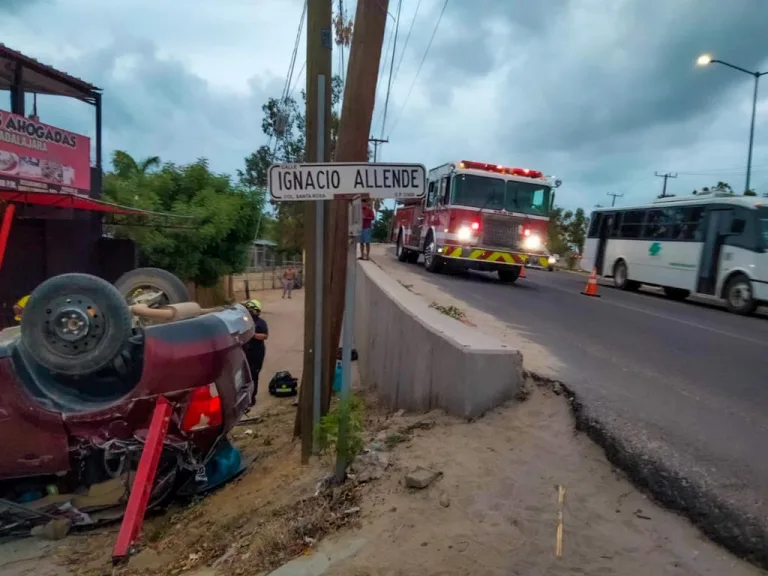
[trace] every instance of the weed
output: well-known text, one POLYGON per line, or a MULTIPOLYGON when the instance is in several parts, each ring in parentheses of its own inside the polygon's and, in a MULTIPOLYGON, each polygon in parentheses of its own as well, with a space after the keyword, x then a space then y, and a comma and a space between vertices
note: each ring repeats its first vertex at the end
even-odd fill
POLYGON ((432 302, 429 307, 435 309, 443 314, 462 322, 466 321, 466 314, 459 308, 455 306, 451 305, 447 306, 441 305, 435 302, 432 302))
POLYGON ((385 439, 385 446, 387 450, 391 450, 397 445, 405 441, 409 438, 406 435, 398 433, 389 433, 385 439))
POLYGON ((361 452, 364 446, 364 424, 363 401, 353 394, 347 402, 339 400, 332 406, 327 415, 321 418, 319 425, 315 429, 315 435, 317 439, 317 444, 320 454, 326 457, 332 457, 337 451, 340 424, 345 418, 348 422, 347 447, 346 461, 350 462, 355 456, 361 452))

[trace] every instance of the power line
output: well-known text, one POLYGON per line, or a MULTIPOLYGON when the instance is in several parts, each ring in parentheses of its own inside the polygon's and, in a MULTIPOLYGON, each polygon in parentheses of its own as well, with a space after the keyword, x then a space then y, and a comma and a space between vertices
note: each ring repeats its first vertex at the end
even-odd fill
POLYGON ((288 98, 292 98, 294 92, 298 84, 301 79, 301 75, 306 65, 306 59, 301 66, 298 73, 296 74, 296 78, 289 92, 288 97, 288 98))
POLYGON ((669 172, 662 174, 656 171, 655 176, 664 179, 663 188, 660 198, 663 198, 667 196, 666 192, 667 188, 667 182, 669 178, 673 178, 673 179, 678 177, 677 173, 671 173, 669 172))
POLYGON ((399 24, 402 4, 402 0, 399 0, 397 12, 392 54, 390 63, 390 67, 387 90, 386 94, 384 107, 383 111, 381 133, 383 135, 386 122, 388 106, 391 90, 393 78, 393 74, 399 28, 399 24))
POLYGON ((415 12, 410 25, 398 63, 395 69, 395 81, 404 57, 405 52, 407 48, 414 26, 420 8, 421 0, 418 0, 415 12))
POLYGON ((405 99, 391 128, 387 138, 391 137, 391 135, 395 128, 409 99, 430 49, 435 37, 448 3, 448 0, 445 0, 443 6, 424 54, 405 99))

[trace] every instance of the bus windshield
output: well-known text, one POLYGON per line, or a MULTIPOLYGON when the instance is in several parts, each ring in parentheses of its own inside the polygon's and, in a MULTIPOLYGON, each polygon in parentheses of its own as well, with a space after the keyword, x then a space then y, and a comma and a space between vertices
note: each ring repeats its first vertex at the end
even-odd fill
POLYGON ((458 205, 478 208, 539 215, 548 215, 551 190, 549 185, 514 181, 507 181, 497 178, 465 174, 456 174, 453 179, 452 203, 458 205))

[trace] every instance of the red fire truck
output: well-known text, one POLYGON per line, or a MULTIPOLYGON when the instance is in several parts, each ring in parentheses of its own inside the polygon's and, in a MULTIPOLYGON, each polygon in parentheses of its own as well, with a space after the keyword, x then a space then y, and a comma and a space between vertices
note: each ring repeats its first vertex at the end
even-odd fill
POLYGON ((442 165, 429 171, 427 196, 420 200, 409 200, 399 203, 394 220, 393 233, 397 243, 396 253, 400 261, 415 263, 423 252, 426 270, 437 273, 446 265, 467 269, 497 272, 501 281, 510 283, 517 280, 522 266, 528 263, 548 267, 549 257, 545 244, 550 213, 560 181, 543 175, 540 171, 463 160, 442 165))

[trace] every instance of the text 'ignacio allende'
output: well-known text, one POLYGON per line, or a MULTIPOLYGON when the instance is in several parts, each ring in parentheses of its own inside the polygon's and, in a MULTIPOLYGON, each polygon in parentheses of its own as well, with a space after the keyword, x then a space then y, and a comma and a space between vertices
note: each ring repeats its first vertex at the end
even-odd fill
MULTIPOLYGON (((420 189, 424 184, 423 171, 418 167, 362 167, 356 168, 353 182, 347 181, 349 175, 342 180, 342 170, 331 168, 323 168, 300 171, 277 171, 279 190, 286 191, 307 192, 329 190, 339 191, 346 193, 363 192, 378 189, 384 190, 391 189, 395 190, 420 189)), ((350 170, 343 170, 347 175, 350 170)))

